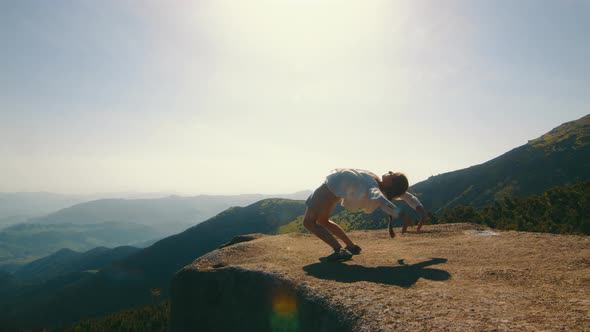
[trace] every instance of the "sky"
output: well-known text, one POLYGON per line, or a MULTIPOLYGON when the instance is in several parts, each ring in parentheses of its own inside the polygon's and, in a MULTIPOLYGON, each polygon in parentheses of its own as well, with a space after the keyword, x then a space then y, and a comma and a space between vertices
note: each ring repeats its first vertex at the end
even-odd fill
POLYGON ((485 162, 543 134, 557 126, 590 113, 590 0, 461 1, 231 0, 174 1, 0 0, 0 192, 35 191, 82 193, 130 191, 150 192, 167 191, 189 194, 287 193, 317 188, 332 169, 347 167, 367 169, 380 175, 390 170, 404 172, 413 184, 432 176, 485 162))

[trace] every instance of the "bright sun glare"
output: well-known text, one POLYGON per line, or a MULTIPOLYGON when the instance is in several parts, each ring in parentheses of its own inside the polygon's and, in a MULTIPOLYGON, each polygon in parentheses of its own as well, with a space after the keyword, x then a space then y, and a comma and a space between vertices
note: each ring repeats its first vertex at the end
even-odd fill
POLYGON ((381 38, 383 21, 387 15, 382 9, 388 3, 383 1, 374 2, 371 6, 361 1, 341 1, 329 0, 317 1, 305 0, 301 1, 293 0, 272 1, 268 0, 256 1, 230 1, 216 2, 212 10, 219 14, 212 17, 213 23, 217 23, 216 32, 223 34, 228 43, 237 44, 254 52, 264 53, 281 58, 291 58, 306 61, 315 61, 319 58, 337 56, 345 52, 358 52, 358 46, 363 46, 368 39, 381 38))

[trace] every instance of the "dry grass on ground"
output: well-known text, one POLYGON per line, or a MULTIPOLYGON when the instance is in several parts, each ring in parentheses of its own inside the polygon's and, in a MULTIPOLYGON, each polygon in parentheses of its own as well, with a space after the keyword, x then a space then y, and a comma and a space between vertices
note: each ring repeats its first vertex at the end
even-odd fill
POLYGON ((590 330, 590 237, 489 230, 470 224, 449 224, 424 227, 426 232, 418 234, 412 230, 393 239, 389 238, 386 230, 350 232, 350 237, 363 248, 363 253, 344 263, 318 263, 318 257, 329 253, 330 249, 318 239, 310 235, 296 234, 265 236, 249 242, 239 243, 211 253, 196 261, 190 268, 207 269, 237 266, 247 269, 269 272, 291 281, 311 296, 323 298, 331 310, 338 310, 346 314, 355 331, 422 330, 478 331, 487 330, 590 330), (480 231, 492 231, 494 235, 480 231))

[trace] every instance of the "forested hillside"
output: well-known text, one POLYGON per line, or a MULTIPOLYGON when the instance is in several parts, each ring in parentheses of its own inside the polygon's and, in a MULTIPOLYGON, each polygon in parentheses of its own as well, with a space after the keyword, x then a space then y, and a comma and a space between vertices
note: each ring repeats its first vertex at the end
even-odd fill
POLYGON ((506 197, 480 209, 469 206, 456 206, 431 215, 433 223, 470 222, 484 224, 495 229, 554 233, 561 234, 581 234, 590 235, 590 180, 568 186, 557 186, 546 191, 540 195, 531 195, 523 198, 517 197, 506 197))
POLYGON ((411 191, 418 195, 428 210, 438 211, 447 208, 459 205, 471 206, 477 208, 492 203, 496 200, 501 200, 505 197, 521 197, 532 194, 538 194, 554 186, 571 184, 590 179, 590 114, 580 119, 563 124, 544 135, 485 163, 460 170, 434 176, 411 187, 411 191))

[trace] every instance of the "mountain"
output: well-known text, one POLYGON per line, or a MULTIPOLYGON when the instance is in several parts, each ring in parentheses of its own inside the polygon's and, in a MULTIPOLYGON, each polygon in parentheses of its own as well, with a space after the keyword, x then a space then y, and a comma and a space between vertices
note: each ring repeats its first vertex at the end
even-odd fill
POLYGON ((33 192, 29 193, 21 192, 19 193, 0 193, 0 229, 12 225, 23 222, 30 218, 47 214, 58 210, 85 201, 82 197, 74 195, 67 195, 39 192, 33 192))
POLYGON ((176 270, 189 263, 199 256, 216 248, 239 234, 260 233, 275 234, 280 226, 288 223, 304 213, 305 207, 304 202, 282 199, 266 199, 247 206, 231 208, 206 221, 188 229, 180 234, 168 237, 140 251, 93 274, 77 272, 61 276, 47 281, 40 285, 17 289, 8 296, 0 297, 0 322, 10 322, 19 326, 32 328, 67 324, 81 318, 104 315, 115 311, 150 303, 152 299, 152 290, 156 289, 161 290, 163 296, 167 296, 169 283, 176 270))
POLYGON ((590 114, 577 120, 565 123, 546 134, 485 163, 460 170, 434 176, 411 187, 411 191, 417 194, 426 208, 435 211, 459 205, 467 205, 477 207, 492 203, 494 200, 512 196, 523 196, 540 193, 556 185, 566 185, 590 179, 590 114))
MULTIPOLYGON (((163 302, 155 302, 147 306, 132 308, 109 314, 108 316, 94 319, 84 319, 66 328, 61 332, 98 331, 108 331, 147 332, 168 332, 170 306, 168 301, 163 302)), ((155 292, 154 298, 154 302, 157 297, 155 292)))
POLYGON ((14 216, 10 216, 0 217, 0 230, 4 229, 3 228, 11 226, 17 224, 26 222, 28 219, 32 217, 32 215, 18 215, 14 216))
POLYGON ((172 273, 193 259, 219 246, 240 234, 259 233, 273 234, 277 232, 279 227, 288 223, 304 213, 305 209, 304 202, 281 199, 266 199, 245 207, 237 207, 229 209, 208 220, 181 233, 164 239, 121 262, 119 267, 135 271, 140 270, 146 274, 164 280, 168 280, 172 273))
POLYGON ((85 251, 99 246, 112 247, 147 241, 159 237, 159 233, 146 226, 128 223, 100 223, 83 225, 73 224, 20 224, 3 229, 0 233, 0 264, 17 263, 22 263, 30 260, 49 255, 63 248, 68 248, 72 250, 85 251))
POLYGON ((120 198, 159 198, 167 195, 164 193, 135 193, 131 192, 86 194, 63 194, 44 192, 0 192, 0 230, 4 227, 19 223, 25 222, 30 218, 42 216, 76 204, 99 199, 119 197, 120 198))
POLYGON ((507 197, 481 209, 476 209, 470 206, 459 205, 445 210, 437 214, 431 214, 431 223, 449 223, 467 221, 488 226, 495 229, 564 234, 590 235, 590 179, 571 185, 553 187, 539 195, 531 195, 524 197, 507 197))
MULTIPOLYGON (((145 225, 159 232, 160 237, 166 236, 180 232, 221 212, 233 206, 245 206, 266 198, 271 195, 255 194, 248 194, 244 195, 222 196, 202 195, 190 197, 172 196, 155 199, 105 199, 82 203, 57 211, 46 216, 30 220, 31 223, 44 224, 62 223, 83 224, 94 224, 106 222, 120 222, 135 223, 145 225)), ((305 199, 310 193, 304 191, 293 194, 276 196, 293 197, 297 199, 305 199)))
POLYGON ((5 298, 5 293, 9 292, 16 287, 18 283, 17 282, 15 278, 11 273, 3 271, 0 271, 0 295, 5 298))
MULTIPOLYGON (((156 198, 128 199, 102 199, 76 204, 45 216, 28 219, 26 227, 22 225, 26 217, 5 217, 0 222, 19 223, 15 226, 3 228, 0 234, 0 269, 13 271, 24 263, 52 253, 62 248, 83 251, 99 246, 111 247, 125 245, 145 247, 164 237, 178 233, 232 206, 247 205, 270 195, 256 194, 224 196, 203 195, 191 197, 171 196, 156 198)), ((48 208, 71 203, 78 199, 89 198, 93 195, 80 196, 43 193, 0 193, 0 211, 18 212, 20 207, 29 204, 39 204, 44 208, 48 208), (10 210, 10 204, 15 204, 14 209, 10 210)), ((310 191, 301 191, 293 194, 275 195, 305 199, 310 191)), ((152 197, 157 194, 119 193, 133 197, 152 197)), ((40 211, 44 210, 31 207, 31 211, 40 211)))
POLYGON ((128 246, 122 246, 111 249, 104 247, 98 247, 83 253, 74 251, 69 249, 62 249, 50 255, 27 264, 17 270, 14 275, 20 282, 31 283, 38 283, 52 279, 69 273, 76 272, 91 271, 96 272, 111 264, 116 261, 121 260, 139 251, 139 248, 128 246))

